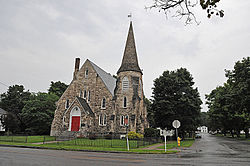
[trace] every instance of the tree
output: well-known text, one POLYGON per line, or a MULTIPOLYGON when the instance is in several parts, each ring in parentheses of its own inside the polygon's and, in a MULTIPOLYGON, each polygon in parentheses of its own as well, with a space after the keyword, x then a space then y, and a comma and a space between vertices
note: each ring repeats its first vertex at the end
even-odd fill
MULTIPOLYGON (((167 16, 172 11, 174 12, 173 16, 176 17, 180 18, 184 17, 186 18, 186 22, 184 23, 188 24, 192 23, 194 21, 198 24, 199 24, 192 10, 191 9, 198 5, 198 1, 196 0, 152 0, 155 2, 150 6, 145 8, 147 8, 152 9, 150 8, 155 8, 159 9, 159 12, 163 10, 167 16)), ((213 15, 220 16, 218 17, 223 17, 224 15, 224 11, 222 10, 218 10, 217 8, 217 4, 221 1, 219 0, 200 0, 200 5, 204 11, 205 9, 207 13, 207 17, 209 18, 213 15)))
POLYGON ((180 133, 182 133, 182 137, 184 137, 186 132, 191 133, 197 129, 198 125, 198 120, 200 115, 200 111, 202 102, 200 98, 199 93, 197 88, 193 88, 194 83, 191 74, 185 68, 181 68, 174 71, 164 71, 162 75, 154 80, 153 95, 153 102, 152 107, 154 114, 154 119, 157 127, 172 129, 172 122, 176 119, 181 122, 180 133))
POLYGON ((228 78, 227 82, 231 85, 234 102, 233 103, 235 109, 237 109, 237 112, 235 116, 237 116, 240 121, 241 119, 242 127, 246 134, 246 138, 250 137, 249 136, 250 120, 250 57, 246 57, 248 58, 243 58, 243 60, 241 61, 237 61, 234 66, 234 68, 232 71, 228 70, 226 70, 226 77, 228 78))
POLYGON ((208 116, 207 112, 201 112, 199 121, 199 125, 201 126, 205 126, 209 127, 209 125, 208 121, 209 115, 208 116))
POLYGON ((240 61, 236 62, 235 67, 234 65, 234 70, 230 71, 231 70, 226 70, 226 76, 228 79, 226 83, 222 86, 218 87, 212 91, 209 95, 206 95, 207 103, 209 107, 209 120, 213 130, 221 130, 225 135, 227 131, 231 131, 232 137, 234 137, 234 132, 236 132, 237 136, 240 137, 240 131, 244 129, 247 138, 249 137, 250 119, 250 58, 248 57, 240 61))
POLYGON ((55 82, 51 81, 50 88, 48 89, 48 93, 51 94, 53 93, 54 94, 58 96, 58 97, 62 97, 61 96, 67 88, 69 86, 64 83, 59 81, 55 82))
POLYGON ((34 94, 29 101, 27 101, 22 111, 21 115, 26 125, 26 132, 30 133, 31 134, 49 134, 51 126, 52 121, 54 116, 54 111, 56 108, 55 102, 60 98, 58 96, 52 93, 53 94, 41 93, 37 93, 39 94, 34 94))
POLYGON ((7 117, 7 118, 4 123, 6 130, 10 130, 12 132, 23 132, 25 129, 25 124, 22 119, 21 115, 21 111, 23 108, 25 104, 25 102, 29 100, 31 94, 29 91, 25 91, 23 85, 14 85, 9 87, 6 93, 1 94, 1 96, 0 107, 7 111, 8 112, 7 117))
POLYGON ((149 99, 148 100, 145 96, 144 101, 146 105, 147 111, 147 119, 149 123, 149 126, 152 127, 156 127, 155 124, 154 117, 154 113, 152 109, 152 103, 149 99))

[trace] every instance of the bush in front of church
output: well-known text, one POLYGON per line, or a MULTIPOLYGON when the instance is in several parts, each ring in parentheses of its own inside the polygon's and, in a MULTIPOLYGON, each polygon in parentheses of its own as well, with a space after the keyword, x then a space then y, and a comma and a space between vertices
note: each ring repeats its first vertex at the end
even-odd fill
POLYGON ((142 134, 131 131, 128 133, 128 138, 132 140, 142 139, 143 137, 143 135, 142 134))

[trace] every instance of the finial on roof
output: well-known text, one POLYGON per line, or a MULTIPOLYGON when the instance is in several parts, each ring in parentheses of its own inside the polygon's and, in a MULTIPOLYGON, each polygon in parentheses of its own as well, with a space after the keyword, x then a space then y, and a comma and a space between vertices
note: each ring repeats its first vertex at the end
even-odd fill
POLYGON ((132 20, 132 13, 131 13, 127 16, 130 18, 130 23, 132 20))
POLYGON ((123 56, 122 63, 117 73, 124 71, 136 71, 142 73, 141 69, 139 68, 137 56, 135 42, 133 30, 132 21, 130 21, 130 25, 128 34, 127 39, 123 56))

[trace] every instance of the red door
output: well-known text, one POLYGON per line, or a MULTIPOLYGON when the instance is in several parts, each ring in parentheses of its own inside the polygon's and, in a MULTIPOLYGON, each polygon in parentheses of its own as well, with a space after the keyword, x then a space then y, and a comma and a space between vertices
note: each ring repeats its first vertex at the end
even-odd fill
POLYGON ((80 123, 80 116, 72 116, 71 129, 71 131, 79 131, 80 123))

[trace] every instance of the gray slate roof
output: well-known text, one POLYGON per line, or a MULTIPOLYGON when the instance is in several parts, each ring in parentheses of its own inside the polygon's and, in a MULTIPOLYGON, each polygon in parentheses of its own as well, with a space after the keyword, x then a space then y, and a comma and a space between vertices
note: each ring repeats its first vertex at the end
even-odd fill
POLYGON ((92 110, 86 101, 86 100, 77 96, 76 96, 79 102, 84 109, 84 110, 88 112, 89 114, 94 115, 93 111, 92 110))
POLYGON ((122 63, 118 71, 117 70, 117 74, 121 72, 128 71, 133 71, 140 72, 142 75, 142 72, 138 64, 137 54, 136 49, 134 36, 132 22, 130 22, 130 25, 128 34, 127 39, 123 56, 122 63))
POLYGON ((7 111, 6 111, 1 108, 0 109, 0 114, 7 114, 7 111))
POLYGON ((110 74, 106 72, 95 64, 89 60, 89 61, 95 70, 102 80, 106 86, 108 90, 109 90, 112 95, 113 96, 114 96, 114 92, 116 84, 116 79, 110 74))

